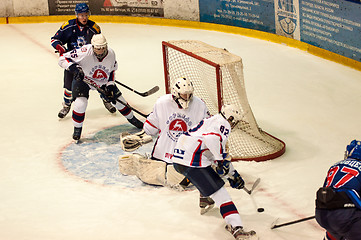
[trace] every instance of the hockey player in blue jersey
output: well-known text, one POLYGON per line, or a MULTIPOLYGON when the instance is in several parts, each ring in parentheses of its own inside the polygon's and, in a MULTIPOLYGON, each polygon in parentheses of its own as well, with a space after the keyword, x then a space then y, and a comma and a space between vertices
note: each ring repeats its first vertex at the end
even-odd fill
POLYGON ((226 223, 226 229, 233 235, 236 240, 254 239, 258 239, 255 231, 245 231, 243 227, 243 223, 235 205, 232 200, 224 185, 225 183, 221 176, 227 177, 232 188, 241 189, 245 186, 242 178, 234 168, 230 160, 231 159, 226 150, 226 143, 231 133, 231 129, 235 127, 242 118, 241 112, 233 105, 224 105, 220 113, 209 118, 202 120, 197 126, 180 136, 174 150, 174 154, 172 158, 174 167, 177 171, 187 177, 192 184, 197 187, 201 194, 214 200, 216 206, 220 208, 220 212, 226 223), (212 168, 212 164, 218 164, 216 171, 212 168))
POLYGON ((336 163, 329 168, 323 187, 318 190, 316 196, 316 219, 320 226, 321 226, 327 230, 324 240, 357 240, 361 239, 361 201, 360 197, 361 191, 361 141, 353 140, 346 148, 344 160, 336 163))
MULTIPOLYGON (((76 18, 65 22, 51 39, 51 45, 56 49, 60 56, 64 53, 81 47, 86 44, 90 44, 93 35, 101 33, 100 27, 94 22, 89 19, 90 13, 90 9, 86 3, 77 3, 75 9, 76 18)), ((72 88, 73 74, 67 70, 64 70, 64 98, 63 107, 58 114, 58 118, 63 118, 67 115, 70 110, 71 104, 73 100, 72 97, 72 88)), ((109 112, 114 113, 117 109, 102 97, 104 105, 109 112)))

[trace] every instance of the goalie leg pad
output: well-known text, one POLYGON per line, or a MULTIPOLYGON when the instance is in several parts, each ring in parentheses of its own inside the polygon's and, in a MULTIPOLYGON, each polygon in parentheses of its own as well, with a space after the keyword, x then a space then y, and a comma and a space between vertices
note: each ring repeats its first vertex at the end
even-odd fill
POLYGON ((147 184, 161 186, 165 186, 165 182, 166 168, 167 164, 165 162, 142 158, 138 161, 136 165, 137 173, 137 177, 143 182, 147 184))
POLYGON ((139 154, 126 154, 128 155, 123 155, 119 156, 118 163, 119 161, 119 170, 121 174, 126 175, 136 175, 137 173, 137 166, 140 158, 144 158, 145 157, 139 154))

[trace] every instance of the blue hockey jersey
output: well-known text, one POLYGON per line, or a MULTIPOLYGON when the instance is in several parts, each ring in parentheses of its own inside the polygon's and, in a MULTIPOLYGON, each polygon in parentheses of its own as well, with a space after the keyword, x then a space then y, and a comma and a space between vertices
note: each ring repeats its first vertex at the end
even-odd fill
POLYGON ((63 24, 53 37, 51 37, 51 44, 56 50, 56 46, 59 44, 66 47, 68 51, 78 48, 91 43, 91 38, 94 36, 92 35, 101 33, 100 27, 93 21, 88 20, 86 25, 82 25, 78 23, 77 19, 71 19, 63 24))
POLYGON ((332 187, 336 191, 344 191, 349 197, 356 206, 357 208, 361 209, 361 202, 360 198, 361 190, 361 161, 349 158, 336 163, 329 168, 326 179, 325 179, 323 187, 332 187))

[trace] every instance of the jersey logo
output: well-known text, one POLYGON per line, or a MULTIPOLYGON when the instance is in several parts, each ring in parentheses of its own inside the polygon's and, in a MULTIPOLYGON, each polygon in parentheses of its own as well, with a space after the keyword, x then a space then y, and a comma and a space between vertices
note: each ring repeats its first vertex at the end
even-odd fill
POLYGON ((183 119, 175 119, 170 122, 169 127, 168 135, 173 141, 177 141, 180 135, 185 132, 187 131, 187 125, 183 119))
POLYGON ((100 80, 107 79, 107 75, 102 69, 98 69, 93 73, 92 78, 95 79, 100 80))
POLYGON ((86 41, 84 36, 79 36, 77 39, 77 47, 80 48, 84 46, 85 44, 86 46, 86 41))

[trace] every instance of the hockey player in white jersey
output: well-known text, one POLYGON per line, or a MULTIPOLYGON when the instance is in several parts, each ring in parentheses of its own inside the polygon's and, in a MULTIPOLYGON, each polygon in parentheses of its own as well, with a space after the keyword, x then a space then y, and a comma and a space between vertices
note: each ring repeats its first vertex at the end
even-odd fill
POLYGON ((107 39, 101 34, 97 34, 92 37, 91 44, 87 44, 82 47, 63 54, 59 59, 59 65, 63 68, 68 70, 74 74, 74 79, 72 89, 72 96, 74 103, 72 116, 74 128, 73 139, 75 140, 79 140, 81 135, 83 123, 85 118, 85 112, 87 107, 89 95, 89 90, 95 90, 95 87, 85 82, 86 81, 94 85, 98 88, 102 90, 101 94, 124 116, 125 116, 130 123, 136 127, 141 129, 144 124, 133 115, 133 111, 127 106, 120 103, 117 99, 122 101, 125 104, 126 102, 121 93, 114 82, 115 72, 118 67, 115 54, 113 50, 107 46, 107 39))
POLYGON ((173 162, 174 168, 190 180, 190 182, 196 186, 203 196, 210 196, 215 202, 216 206, 220 208, 220 212, 226 223, 226 228, 237 240, 250 239, 259 239, 256 235, 255 231, 244 231, 242 221, 238 211, 224 185, 225 184, 220 175, 225 174, 232 188, 241 189, 245 186, 242 178, 232 165, 229 154, 225 151, 228 138, 231 133, 231 129, 235 127, 242 118, 241 111, 237 109, 234 105, 224 105, 220 113, 202 121, 198 125, 179 137, 178 141, 174 149, 173 162), (213 162, 217 162, 217 173, 211 166, 213 162))

